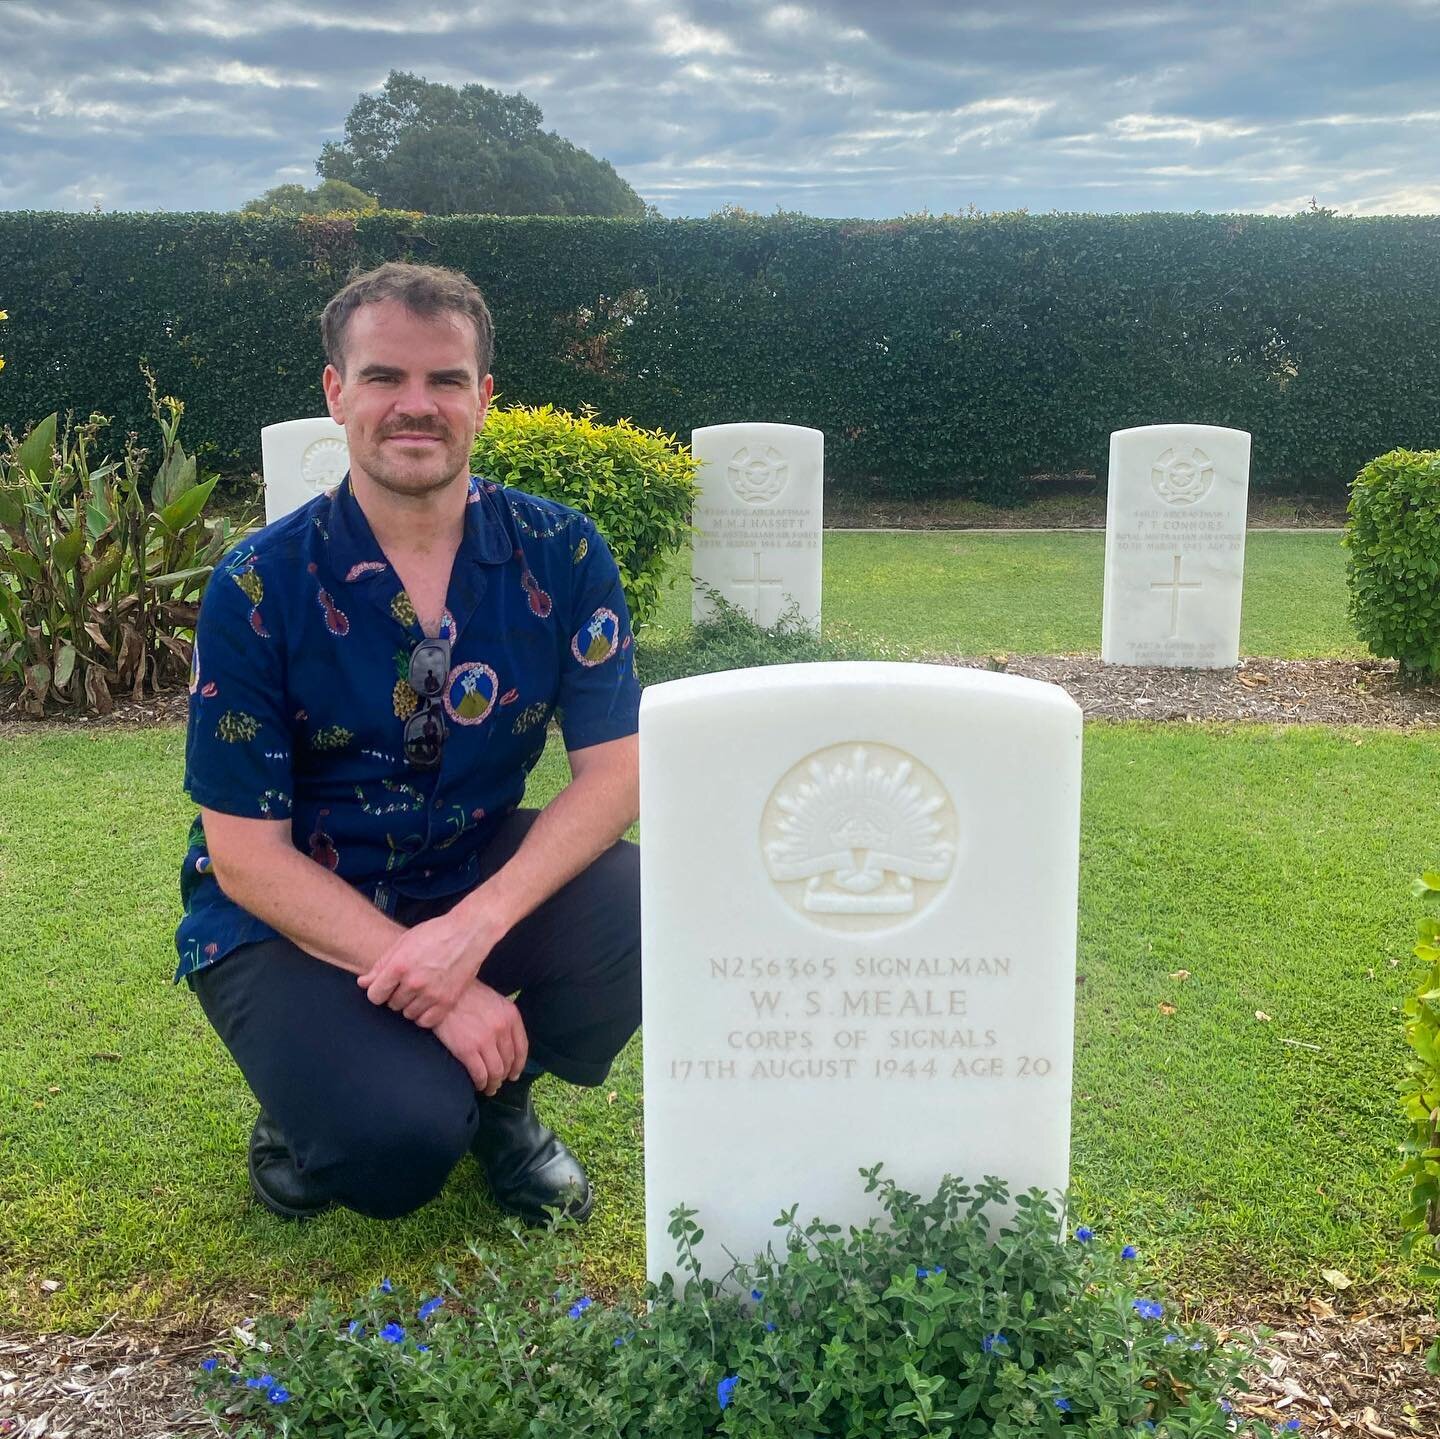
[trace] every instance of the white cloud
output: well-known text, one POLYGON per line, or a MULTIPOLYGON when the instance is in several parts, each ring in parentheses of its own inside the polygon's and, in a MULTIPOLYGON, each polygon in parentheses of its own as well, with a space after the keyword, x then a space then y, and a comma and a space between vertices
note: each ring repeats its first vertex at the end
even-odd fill
POLYGON ((692 54, 727 55, 735 53, 735 43, 723 32, 705 27, 672 15, 666 15, 659 18, 657 29, 660 53, 670 56, 680 56, 692 54))
POLYGON ((1155 142, 1176 140, 1197 145, 1208 140, 1227 140, 1256 134, 1260 127, 1226 120, 1203 121, 1177 116, 1145 114, 1127 114, 1110 121, 1108 128, 1113 137, 1126 141, 1155 142))

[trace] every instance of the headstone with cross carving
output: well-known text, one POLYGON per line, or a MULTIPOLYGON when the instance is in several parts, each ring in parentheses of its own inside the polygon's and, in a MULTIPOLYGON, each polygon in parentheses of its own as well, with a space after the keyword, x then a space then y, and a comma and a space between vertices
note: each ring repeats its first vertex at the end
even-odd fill
POLYGON ((287 421, 263 427, 261 431, 262 461, 264 476, 266 523, 271 523, 303 505, 318 494, 334 489, 350 467, 345 428, 328 417, 287 421))
POLYGON ((714 590, 762 626, 770 627, 793 605, 806 625, 819 629, 821 602, 821 530, 823 474, 823 434, 818 430, 781 424, 749 423, 703 427, 692 432, 692 451, 701 464, 698 481, 701 490, 694 509, 693 577, 695 585, 693 615, 697 622, 710 617, 714 609, 707 591, 714 590))
POLYGON ((1203 425, 1159 425, 1118 431, 1111 435, 1102 632, 1102 660, 1119 665, 1212 668, 1232 667, 1238 662, 1251 436, 1243 431, 1203 425))
POLYGON ((650 1275, 676 1270, 667 1221, 679 1202, 700 1209, 702 1264, 717 1279, 729 1268, 722 1245, 745 1259, 777 1237, 772 1223, 785 1206, 844 1225, 874 1216, 857 1169, 880 1162, 902 1186, 928 1195, 946 1172, 975 1183, 988 1174, 1058 1195, 1068 1184, 1082 713, 1063 689, 1024 678, 945 666, 846 662, 757 668, 680 680, 647 688, 641 706, 642 890, 646 1208, 650 1275))

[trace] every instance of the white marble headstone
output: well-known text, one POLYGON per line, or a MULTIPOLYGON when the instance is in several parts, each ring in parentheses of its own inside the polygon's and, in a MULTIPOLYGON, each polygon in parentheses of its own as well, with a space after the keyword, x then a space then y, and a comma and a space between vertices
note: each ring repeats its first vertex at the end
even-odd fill
POLYGON ((1102 661, 1121 665, 1214 668, 1230 667, 1238 663, 1251 438, 1246 431, 1203 425, 1159 425, 1118 431, 1111 435, 1102 629, 1102 661))
POLYGON ((693 578, 696 586, 693 613, 696 623, 709 617, 712 608, 701 587, 712 587, 764 628, 773 625, 794 601, 803 619, 819 631, 821 603, 821 535, 823 496, 823 432, 810 428, 770 423, 745 423, 703 427, 692 432, 692 452, 701 463, 697 479, 700 490, 694 509, 693 578))
POLYGON ((649 1274, 677 1272, 668 1216, 679 1202, 699 1209, 702 1263, 714 1278, 729 1268, 722 1247, 747 1260, 775 1239, 780 1210, 798 1202, 802 1219, 863 1223, 876 1215, 857 1172, 880 1161, 901 1186, 929 1195, 946 1172, 974 1183, 989 1174, 1059 1194, 1068 1185, 1080 790, 1081 710, 1060 687, 1014 676, 928 665, 848 662, 758 668, 679 680, 646 689, 640 716, 646 1213, 649 1274))
POLYGON ((261 429, 262 461, 264 475, 266 524, 271 523, 303 505, 320 493, 332 490, 340 483, 350 466, 345 428, 329 417, 285 421, 261 429))

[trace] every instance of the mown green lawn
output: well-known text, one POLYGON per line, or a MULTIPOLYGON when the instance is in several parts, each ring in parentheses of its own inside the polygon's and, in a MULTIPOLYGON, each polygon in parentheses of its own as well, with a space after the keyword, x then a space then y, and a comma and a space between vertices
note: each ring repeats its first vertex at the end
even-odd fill
MULTIPOLYGON (((1177 1284, 1204 1297, 1321 1287, 1320 1268, 1342 1268, 1359 1282, 1402 1283, 1397 1255, 1402 1194, 1390 1178, 1400 1126, 1392 1087, 1404 1057, 1397 1024, 1415 912, 1408 879, 1437 858, 1439 736, 1333 730, 1094 724, 1086 734, 1073 1170, 1085 1216, 1157 1257, 1177 1284)), ((388 1225, 337 1212, 301 1227, 274 1222, 249 1200, 242 1157, 255 1105, 191 996, 170 986, 177 867, 191 811, 179 788, 184 734, 170 728, 137 733, 51 733, 0 741, 0 1211, 0 1328, 75 1330, 112 1315, 209 1322, 300 1303, 319 1284, 354 1292, 385 1274, 422 1281, 443 1261, 464 1266, 466 1241, 502 1231, 466 1160, 436 1204, 388 1225)), ((598 1289, 637 1282, 643 1267, 639 1044, 632 1044, 604 1090, 583 1092, 542 1085, 543 1102, 589 1164, 601 1197, 586 1239, 588 1279, 598 1289)), ((563 781, 564 761, 552 748, 531 785, 537 803, 563 781)))
MULTIPOLYGON (((823 616, 827 631, 841 631, 917 655, 1099 653, 1104 541, 1101 533, 1002 533, 934 532, 825 534, 823 616)), ((1365 655, 1346 614, 1345 553, 1336 534, 1294 531, 1251 533, 1247 539, 1240 653, 1281 658, 1365 655)), ((681 579, 666 597, 660 623, 667 629, 689 621, 689 555, 680 559, 681 579)))

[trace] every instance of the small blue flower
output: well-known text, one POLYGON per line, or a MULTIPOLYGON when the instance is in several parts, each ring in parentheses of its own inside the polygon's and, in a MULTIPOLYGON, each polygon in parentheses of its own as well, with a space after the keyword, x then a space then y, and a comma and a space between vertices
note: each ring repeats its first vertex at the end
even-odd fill
POLYGON ((288 1390, 279 1385, 275 1385, 268 1391, 267 1398, 273 1404, 282 1404, 288 1401, 291 1396, 288 1390))
POLYGON ((1121 1259, 1127 1261, 1132 1261, 1138 1259, 1138 1249, 1133 1245, 1127 1244, 1121 1251, 1121 1259))
POLYGON ((430 1346, 426 1345, 417 1345, 418 1352, 425 1353, 430 1352, 430 1346))
POLYGON ((593 1304, 593 1300, 588 1296, 583 1296, 568 1310, 568 1317, 572 1319, 578 1319, 593 1304))
POLYGON ((423 1303, 417 1312, 417 1319, 423 1322, 444 1305, 446 1299, 442 1296, 437 1296, 423 1303))
POLYGON ((1008 1340, 1002 1331, 985 1335, 982 1339, 982 1353, 989 1354, 998 1351, 1002 1352, 1008 1349, 1008 1340))
POLYGON ((398 1344, 404 1340, 406 1331, 402 1325, 392 1321, 384 1326, 380 1332, 380 1338, 386 1342, 398 1344))
POLYGON ((720 1410, 727 1409, 732 1400, 733 1392, 739 1381, 739 1375, 732 1375, 721 1379, 717 1385, 717 1399, 720 1410))
POLYGON ((218 1365, 218 1358, 214 1357, 210 1357, 202 1361, 200 1365, 201 1370, 207 1373, 213 1372, 218 1365))
POLYGON ((1227 1399, 1223 1397, 1219 1401, 1219 1406, 1224 1414, 1229 1414, 1233 1413, 1233 1404, 1227 1399))
POLYGON ((388 1294, 393 1292, 393 1286, 391 1281, 388 1277, 382 1279, 379 1287, 382 1292, 388 1294))
POLYGON ((775 1321, 767 1321, 765 1325, 765 1330, 768 1332, 774 1332, 777 1328, 775 1321))
POLYGON ((1154 1421, 1148 1419, 1138 1420, 1138 1427, 1148 1432, 1155 1432, 1156 1428, 1154 1421))
POLYGON ((1300 1418, 1292 1418, 1283 1426, 1286 1431, 1297 1431, 1302 1427, 1300 1418))
POLYGON ((348 1327, 349 1336, 353 1338, 363 1338, 365 1331, 365 1326, 360 1320, 352 1320, 348 1327))
POLYGON ((245 1380, 246 1387, 253 1389, 268 1389, 274 1386, 275 1382, 274 1377, 267 1374, 257 1377, 251 1377, 245 1380))
POLYGON ((1188 1346, 1191 1352, 1204 1352, 1206 1347, 1203 1341, 1197 1340, 1188 1346))
POLYGON ((1163 1342, 1166 1346, 1180 1342, 1180 1338, 1179 1334, 1169 1333, 1163 1337, 1163 1342))
POLYGON ((945 1271, 943 1266, 934 1266, 932 1267, 917 1267, 916 1273, 917 1279, 924 1279, 933 1275, 943 1274, 945 1271))
POLYGON ((1071 1400, 1063 1396, 1056 1396, 1053 1401, 1056 1408, 1062 1412, 1071 1412, 1072 1408, 1071 1400))
POLYGON ((917 1267, 916 1272, 917 1279, 923 1279, 927 1277, 930 1271, 924 1267, 917 1267))
POLYGON ((763 1301, 764 1297, 763 1292, 757 1289, 752 1289, 750 1297, 754 1301, 758 1303, 763 1301))
POLYGON ((1157 1320, 1163 1317, 1163 1306, 1160 1302, 1141 1298, 1132 1301, 1132 1308, 1142 1319, 1151 1320, 1157 1320))
POLYGON ((1074 1237, 1077 1241, 1083 1244, 1087 1244, 1093 1240, 1094 1236, 1094 1232, 1091 1228, 1082 1225, 1075 1230, 1074 1237))

